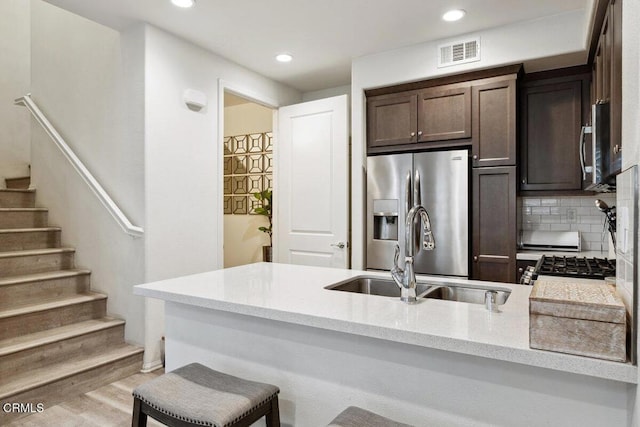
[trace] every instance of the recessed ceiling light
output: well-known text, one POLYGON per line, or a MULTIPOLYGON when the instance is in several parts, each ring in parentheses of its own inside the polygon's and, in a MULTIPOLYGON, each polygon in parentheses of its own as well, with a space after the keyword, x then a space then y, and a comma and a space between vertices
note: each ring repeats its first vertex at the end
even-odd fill
POLYGON ((178 7, 185 8, 189 8, 194 6, 195 2, 195 0, 171 0, 172 4, 173 4, 178 7))
POLYGON ((450 22, 457 21, 464 17, 466 13, 467 12, 461 9, 454 9, 447 11, 444 15, 443 13, 442 20, 450 22))
POLYGON ((293 58, 292 55, 285 53, 281 53, 276 56, 276 60, 279 62, 284 62, 282 63, 291 62, 293 58))

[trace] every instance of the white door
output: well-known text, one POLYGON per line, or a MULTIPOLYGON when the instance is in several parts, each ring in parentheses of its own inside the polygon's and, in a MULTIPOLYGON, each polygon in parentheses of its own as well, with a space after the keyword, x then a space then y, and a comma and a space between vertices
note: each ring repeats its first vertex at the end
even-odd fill
POLYGON ((280 108, 278 115, 278 138, 275 146, 276 154, 274 196, 274 253, 276 262, 317 266, 349 268, 348 224, 349 217, 349 180, 348 165, 349 144, 348 121, 348 97, 344 95, 280 108))

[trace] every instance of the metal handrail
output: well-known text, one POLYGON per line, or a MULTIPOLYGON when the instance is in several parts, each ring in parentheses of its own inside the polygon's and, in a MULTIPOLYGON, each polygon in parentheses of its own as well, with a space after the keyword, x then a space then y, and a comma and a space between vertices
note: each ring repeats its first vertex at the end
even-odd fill
POLYGON ((30 93, 14 101, 14 105, 23 105, 28 109, 36 120, 44 129, 81 177, 93 192, 122 229, 126 233, 134 237, 140 237, 144 235, 144 231, 141 227, 133 225, 127 217, 68 145, 31 98, 30 93))

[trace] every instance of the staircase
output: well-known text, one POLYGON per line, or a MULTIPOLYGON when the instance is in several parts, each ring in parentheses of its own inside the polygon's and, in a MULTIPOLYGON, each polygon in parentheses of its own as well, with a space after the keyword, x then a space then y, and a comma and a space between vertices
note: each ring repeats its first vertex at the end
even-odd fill
MULTIPOLYGON (((74 268, 74 249, 61 247, 60 228, 48 226, 48 213, 46 209, 35 207, 35 191, 28 189, 30 180, 26 178, 6 179, 7 190, 0 190, 0 404, 15 403, 43 403, 45 409, 55 404, 135 373, 141 369, 143 349, 124 343, 124 321, 106 316, 106 295, 90 292, 90 271, 74 268)), ((0 406, 0 426, 28 414, 2 411, 0 406)))

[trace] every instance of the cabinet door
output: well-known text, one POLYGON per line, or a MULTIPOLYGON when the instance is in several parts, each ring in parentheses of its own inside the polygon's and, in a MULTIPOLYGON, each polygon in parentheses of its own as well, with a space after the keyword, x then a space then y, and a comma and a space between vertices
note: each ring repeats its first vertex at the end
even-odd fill
POLYGON ((472 109, 473 167, 516 165, 516 84, 515 80, 511 79, 472 87, 472 109))
POLYGON ((611 173, 616 174, 620 172, 622 160, 621 130, 622 90, 622 0, 612 0, 609 10, 610 40, 611 67, 610 82, 611 86, 610 91, 610 97, 611 103, 610 107, 611 115, 610 131, 611 151, 610 155, 611 163, 610 167, 611 173))
POLYGON ((579 140, 582 122, 582 81, 571 81, 564 83, 549 84, 523 88, 521 95, 521 180, 520 189, 525 190, 580 190, 582 186, 582 179, 579 152, 580 148, 579 140))
POLYGON ((413 143, 417 141, 417 92, 404 93, 378 96, 367 99, 367 135, 368 147, 392 146, 402 144, 413 143))
POLYGON ((472 246, 473 250, 472 279, 515 283, 516 271, 516 167, 511 167, 473 168, 473 221, 472 246))
POLYGON ((450 88, 444 87, 434 87, 420 91, 418 95, 418 142, 442 141, 447 140, 471 138, 471 87, 450 88))

